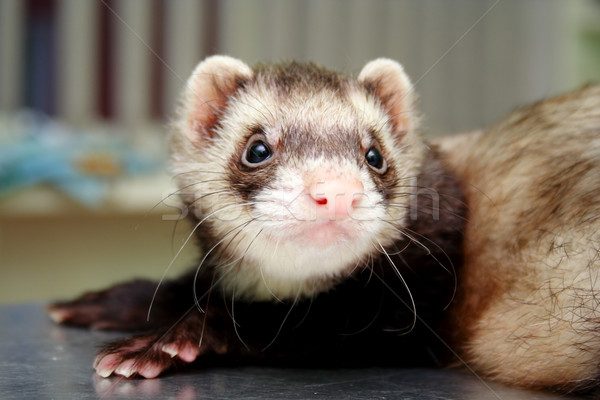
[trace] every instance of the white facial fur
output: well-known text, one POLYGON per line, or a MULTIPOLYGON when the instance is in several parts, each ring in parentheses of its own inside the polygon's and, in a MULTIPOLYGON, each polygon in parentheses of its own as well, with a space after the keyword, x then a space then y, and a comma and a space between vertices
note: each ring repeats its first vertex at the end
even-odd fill
POLYGON ((244 63, 218 55, 201 63, 190 80, 184 97, 181 118, 176 122, 171 137, 173 170, 183 191, 183 198, 199 220, 209 220, 216 246, 213 251, 222 285, 234 296, 258 300, 306 297, 328 289, 340 278, 358 268, 368 266, 370 255, 378 255, 379 245, 386 246, 401 237, 398 228, 406 221, 408 196, 395 197, 390 201, 401 206, 390 207, 377 186, 376 176, 367 164, 347 155, 364 151, 376 143, 384 150, 384 156, 403 187, 414 187, 423 155, 423 146, 415 133, 416 120, 413 116, 410 84, 398 64, 388 60, 377 60, 367 65, 359 77, 362 82, 376 80, 382 85, 397 85, 398 95, 383 105, 377 96, 370 96, 356 80, 344 83, 345 97, 324 88, 312 90, 304 86, 282 96, 267 78, 255 78, 244 63), (246 202, 233 187, 237 183, 230 181, 232 162, 242 157, 248 130, 252 126, 263 126, 265 142, 273 149, 275 167, 267 186, 260 189, 246 202), (360 200, 344 217, 329 218, 309 194, 309 187, 332 179, 347 182, 357 182, 363 190, 360 200), (207 135, 202 124, 210 110, 197 108, 224 95, 228 96, 213 133, 207 135), (293 135, 305 134, 313 145, 312 151, 289 151, 285 147, 294 142, 293 135), (250 80, 243 90, 229 90, 227 78, 238 74, 250 80), (214 90, 206 77, 216 73, 223 79, 225 89, 214 90), (339 140, 340 132, 352 132, 356 139, 354 144, 339 140), (338 142, 351 148, 346 151, 321 151, 338 142), (389 117, 402 106, 401 118, 389 117), (401 137, 394 137, 394 130, 405 130, 401 137), (369 132, 373 127, 377 130, 376 139, 369 132))

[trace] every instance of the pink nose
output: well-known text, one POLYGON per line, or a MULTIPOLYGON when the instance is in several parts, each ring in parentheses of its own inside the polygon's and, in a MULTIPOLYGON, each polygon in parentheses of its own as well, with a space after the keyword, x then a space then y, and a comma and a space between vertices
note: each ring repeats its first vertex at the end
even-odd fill
POLYGON ((318 175, 312 178, 312 182, 309 186, 309 192, 310 196, 317 208, 317 217, 321 219, 326 218, 334 220, 344 219, 352 215, 355 209, 360 203, 364 194, 364 187, 362 183, 358 178, 350 177, 343 177, 327 175, 318 175))

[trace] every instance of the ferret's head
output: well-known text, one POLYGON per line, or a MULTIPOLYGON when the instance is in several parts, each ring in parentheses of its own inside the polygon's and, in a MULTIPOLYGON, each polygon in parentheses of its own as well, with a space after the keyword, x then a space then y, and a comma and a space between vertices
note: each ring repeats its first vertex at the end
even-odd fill
POLYGON ((378 59, 367 64, 355 80, 308 64, 265 65, 253 69, 240 61, 226 56, 213 56, 200 63, 190 77, 183 95, 180 113, 171 135, 172 167, 186 205, 200 223, 197 229, 204 232, 206 251, 220 278, 221 284, 235 296, 261 300, 305 297, 329 289, 340 279, 360 268, 369 267, 373 257, 379 257, 383 248, 402 238, 402 227, 407 224, 410 198, 414 192, 425 149, 416 132, 417 119, 414 112, 412 87, 401 66, 392 60, 378 59))

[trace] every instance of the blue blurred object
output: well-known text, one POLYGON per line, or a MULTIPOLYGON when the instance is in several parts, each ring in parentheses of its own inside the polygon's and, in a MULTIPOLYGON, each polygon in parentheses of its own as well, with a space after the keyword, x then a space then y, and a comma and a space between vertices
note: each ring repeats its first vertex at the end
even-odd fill
POLYGON ((164 157, 158 154, 146 154, 136 150, 121 137, 117 135, 98 132, 78 132, 61 125, 41 114, 27 111, 8 116, 0 114, 0 197, 7 196, 20 189, 39 184, 49 184, 61 190, 85 206, 92 208, 101 206, 108 194, 111 182, 123 177, 128 176, 152 173, 162 165, 164 157))

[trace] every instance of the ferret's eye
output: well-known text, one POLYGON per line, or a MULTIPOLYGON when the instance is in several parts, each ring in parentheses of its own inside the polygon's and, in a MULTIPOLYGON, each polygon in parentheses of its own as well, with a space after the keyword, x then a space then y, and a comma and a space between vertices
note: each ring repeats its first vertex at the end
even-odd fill
POLYGON ((251 143, 246 149, 243 161, 247 166, 254 167, 264 162, 270 158, 272 154, 272 152, 268 145, 262 141, 258 140, 251 143))
POLYGON ((387 167, 385 160, 382 155, 379 149, 375 147, 371 147, 365 154, 365 159, 370 167, 379 173, 383 173, 386 171, 387 167))

